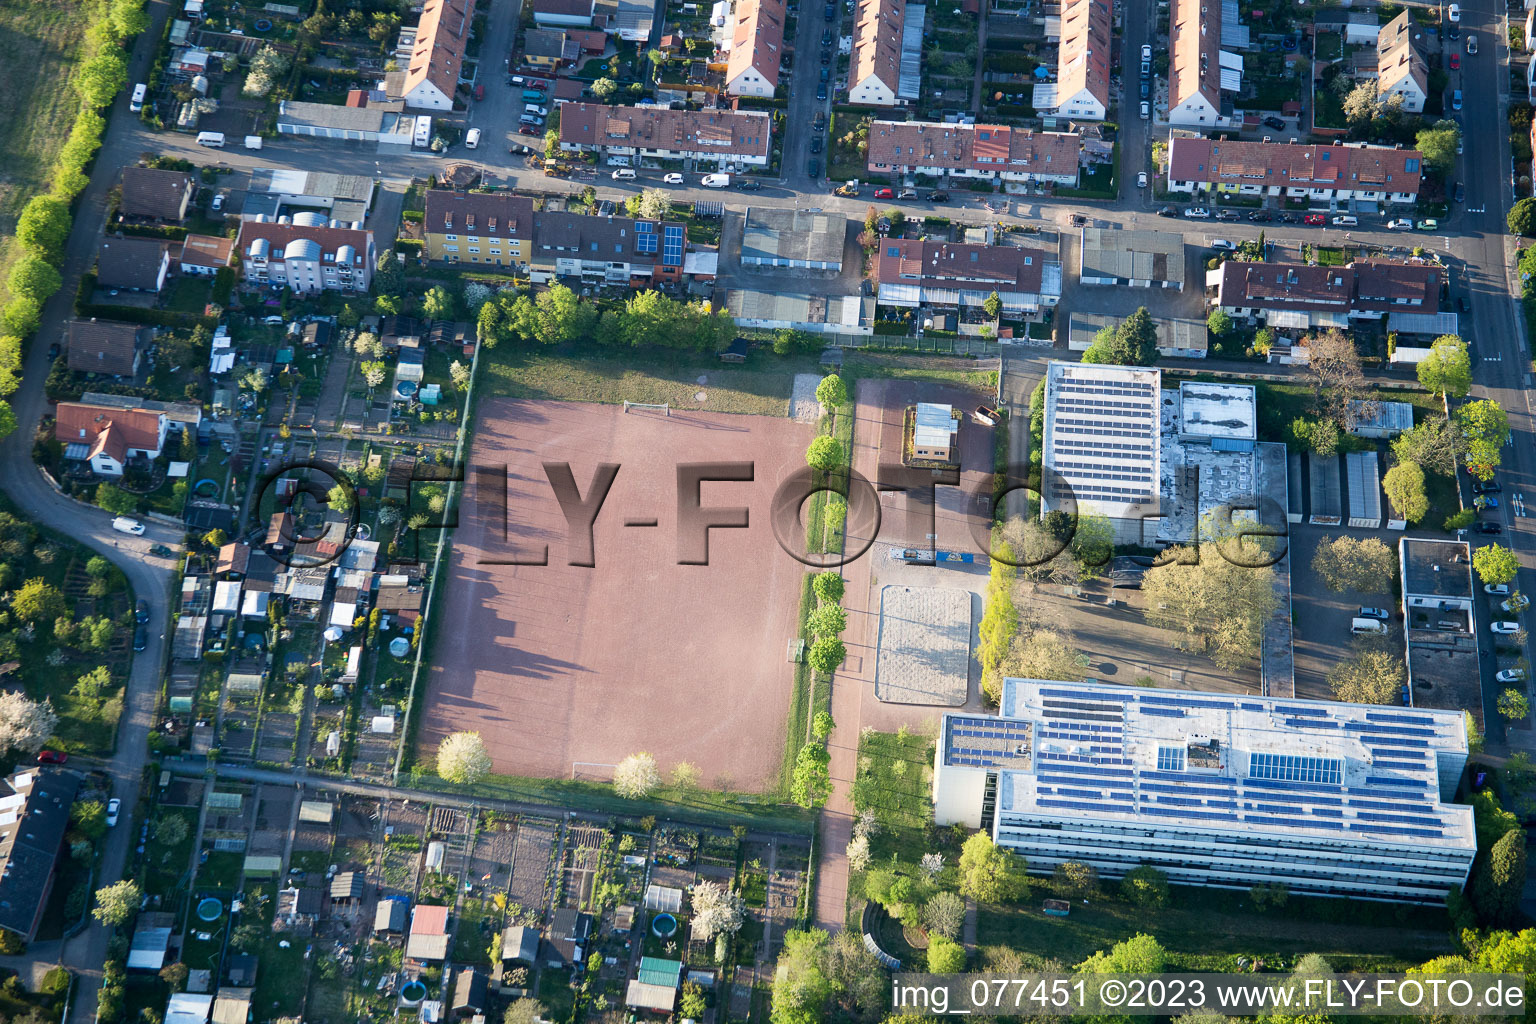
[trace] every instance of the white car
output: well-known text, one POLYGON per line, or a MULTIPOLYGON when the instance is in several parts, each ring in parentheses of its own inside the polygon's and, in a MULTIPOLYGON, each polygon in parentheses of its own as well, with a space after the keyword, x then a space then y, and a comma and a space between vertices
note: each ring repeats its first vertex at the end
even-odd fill
POLYGON ((1513 634, 1519 631, 1520 628, 1518 623, 1510 620, 1501 620, 1490 623, 1490 631, 1495 634, 1513 634))
POLYGON ((1483 589, 1489 595, 1502 597, 1507 596, 1511 593, 1510 587, 1506 584, 1497 584, 1495 585, 1485 585, 1483 589))
POLYGON ((1144 171, 1138 172, 1137 181, 1138 188, 1146 188, 1148 184, 1148 174, 1144 171))
POLYGON ((1149 44, 1143 44, 1141 48, 1141 60, 1146 61, 1151 61, 1153 54, 1152 46, 1149 44))
POLYGON ((1234 251, 1236 247, 1234 243, 1225 239, 1213 239, 1209 244, 1212 249, 1223 251, 1234 251))
POLYGON ((211 210, 217 212, 222 211, 226 197, 221 193, 215 195, 211 204, 211 210))
POLYGON ((525 104, 524 113, 542 118, 547 117, 549 112, 547 107, 542 106, 535 104, 525 104))
POLYGON ((1506 613, 1513 614, 1518 614, 1526 609, 1530 604, 1529 600, 1520 594, 1516 593, 1499 604, 1500 610, 1506 613))
POLYGON ((1185 208, 1184 216, 1195 219, 1209 219, 1211 215, 1208 209, 1201 207, 1185 208))
POLYGON ((466 148, 477 148, 480 142, 482 133, 480 128, 476 127, 468 130, 465 137, 465 142, 466 148))
POLYGON ((1413 220, 1406 218, 1389 221, 1387 224, 1388 229, 1394 229, 1411 230, 1413 227, 1413 220))
POLYGON ((145 525, 134 519, 124 516, 117 516, 112 522, 112 528, 116 531, 137 536, 145 534, 145 525))
POLYGON ((1472 33, 1468 33, 1465 39, 1465 47, 1467 55, 1476 55, 1478 52, 1478 44, 1476 35, 1472 33))
POLYGON ((681 173, 673 172, 665 175, 663 179, 665 184, 674 185, 680 185, 684 183, 684 177, 681 173))
POLYGON ((1500 671, 1496 675, 1496 681, 1500 683, 1511 683, 1524 682, 1528 676, 1524 669, 1513 668, 1500 671))
POLYGON ((117 824, 119 816, 121 804, 121 800, 117 798, 113 798, 108 802, 106 813, 106 823, 108 827, 113 827, 117 824))
POLYGON ((728 187, 731 179, 729 174, 710 174, 702 177, 701 182, 702 186, 708 188, 719 189, 728 187))
POLYGON ((1461 9, 1459 3, 1453 3, 1448 6, 1447 14, 1448 20, 1452 23, 1459 23, 1461 19, 1461 9))

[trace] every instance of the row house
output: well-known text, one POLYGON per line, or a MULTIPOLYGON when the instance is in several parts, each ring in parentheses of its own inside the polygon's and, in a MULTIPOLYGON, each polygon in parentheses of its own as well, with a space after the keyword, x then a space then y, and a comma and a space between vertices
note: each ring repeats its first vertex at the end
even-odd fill
POLYGON ((1062 269, 1054 254, 1042 249, 890 238, 880 240, 875 266, 880 304, 910 308, 923 306, 980 307, 994 291, 1002 301, 1003 315, 1022 316, 1056 306, 1061 297, 1062 269))
POLYGON ((728 36, 730 49, 725 78, 725 92, 730 95, 772 98, 779 83, 780 67, 783 55, 786 11, 783 0, 737 0, 728 36))
POLYGON ((617 11, 617 0, 532 0, 531 6, 534 24, 541 28, 578 29, 602 29, 614 18, 617 11))
POLYGON ((1043 88, 1055 94, 1049 108, 1056 116, 1078 120, 1103 121, 1107 115, 1110 101, 1112 5, 1108 0, 1067 0, 1062 7, 1060 17, 1061 26, 1057 57, 1057 82, 1043 88))
POLYGON ((592 282, 629 287, 679 282, 683 275, 687 247, 686 228, 682 223, 633 220, 629 218, 546 211, 533 216, 532 280, 543 284, 556 277, 569 277, 592 282))
POLYGON ((1433 314, 1438 310, 1442 276, 1439 265, 1426 261, 1358 260, 1345 266, 1317 266, 1301 264, 1252 263, 1228 260, 1206 277, 1210 305, 1231 315, 1266 319, 1270 326, 1302 330, 1323 327, 1347 327, 1353 319, 1379 320, 1395 313, 1433 314))
POLYGON ((906 9, 905 0, 859 0, 856 12, 851 66, 849 75, 848 103, 863 106, 897 106, 901 101, 901 67, 906 9))
POLYGON ((1378 95, 1382 102, 1395 97, 1401 100, 1405 111, 1417 114, 1422 113, 1429 95, 1429 79, 1427 63, 1413 42, 1413 36, 1418 29, 1409 11, 1404 11, 1381 29, 1376 40, 1378 95))
POLYGON ((1240 86, 1241 60, 1234 55, 1227 57, 1228 83, 1223 83, 1224 60, 1221 45, 1223 6, 1218 0, 1173 0, 1170 18, 1168 120, 1173 125, 1206 128, 1227 126, 1232 122, 1231 94, 1240 86))
POLYGON ((240 271, 247 284, 287 287, 300 294, 322 291, 367 292, 376 260, 372 230, 328 220, 320 213, 305 212, 271 221, 264 215, 242 221, 237 242, 242 258, 240 271))
POLYGON ((1077 186, 1083 145, 1079 134, 1041 132, 999 125, 956 124, 933 122, 874 121, 868 135, 868 168, 871 173, 896 177, 915 175, 1026 183, 1047 183, 1068 186, 1077 186))
POLYGON ((427 256, 431 259, 452 262, 489 264, 493 266, 523 266, 529 262, 533 223, 533 201, 528 197, 505 193, 460 192, 434 188, 426 193, 423 220, 427 256))
POLYGON ((422 110, 451 111, 462 71, 475 10, 475 0, 426 0, 415 31, 408 67, 403 73, 398 96, 408 109, 422 110))
POLYGON ((560 113, 560 147, 567 152, 591 152, 610 163, 626 164, 644 158, 663 160, 692 160, 726 168, 767 167, 771 153, 771 117, 767 112, 755 111, 701 110, 676 110, 664 107, 609 106, 577 102, 564 104, 560 113))
POLYGON ((1170 139, 1168 185, 1172 192, 1195 193, 1213 192, 1331 202, 1355 200, 1409 204, 1417 201, 1423 170, 1419 151, 1357 144, 1331 146, 1177 137, 1170 139))

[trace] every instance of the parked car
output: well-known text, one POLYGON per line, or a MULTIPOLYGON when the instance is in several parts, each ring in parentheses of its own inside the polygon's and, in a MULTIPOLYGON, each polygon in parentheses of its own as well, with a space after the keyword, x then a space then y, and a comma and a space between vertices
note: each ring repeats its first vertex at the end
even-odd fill
POLYGON ((1177 209, 1172 206, 1165 206, 1156 211, 1158 216, 1167 217, 1176 217, 1178 213, 1177 209))
POLYGON ((814 179, 819 178, 821 169, 819 159, 813 157, 809 160, 807 170, 810 177, 814 179))
POLYGON ((757 191, 761 189, 761 183, 754 180, 742 180, 737 183, 737 188, 742 191, 757 191))
POLYGON ((1465 315, 1470 313, 1470 304, 1468 299, 1464 296, 1457 298, 1457 308, 1459 313, 1465 315))
POLYGON ((1465 200, 1465 186, 1463 182, 1458 181, 1455 185, 1454 192, 1454 201, 1462 204, 1465 200))
POLYGON ((1140 73, 1143 78, 1150 78, 1152 69, 1150 60, 1143 60, 1141 64, 1141 69, 1140 73))
POLYGON ((1359 225, 1358 218, 1352 215, 1340 215, 1332 218, 1332 224, 1335 226, 1342 226, 1351 227, 1359 225))
POLYGON ((133 651, 138 652, 145 650, 147 643, 147 630, 142 626, 138 626, 135 630, 133 640, 133 651))
POLYGON ((1357 617, 1385 620, 1391 618, 1388 610, 1382 608, 1364 607, 1360 607, 1356 613, 1357 617))
POLYGON ((1505 600, 1499 604, 1499 609, 1506 613, 1517 614, 1529 606, 1530 602, 1522 595, 1518 595, 1505 600))
POLYGON ((824 101, 828 99, 828 88, 827 83, 823 82, 818 84, 816 92, 816 99, 820 101, 824 101))
POLYGON ((1460 70, 1461 63, 1460 54, 1453 52, 1449 58, 1449 66, 1450 70, 1455 71, 1460 70))
POLYGON ((830 68, 824 67, 820 69, 820 73, 819 81, 826 84, 830 79, 830 68))
POLYGON ((919 198, 917 189, 906 188, 898 191, 896 195, 896 199, 915 200, 919 198))
POLYGON ((1388 221, 1387 226, 1390 229, 1412 229, 1413 225, 1413 221, 1408 218, 1400 218, 1400 219, 1388 221))
POLYGON ((106 820, 107 827, 115 827, 119 819, 121 804, 120 798, 113 798, 107 803, 106 820))
POLYGON ((1508 584, 1488 584, 1483 587, 1486 594, 1493 596, 1507 596, 1512 592, 1508 584))
POLYGON ((116 531, 137 536, 145 534, 145 527, 140 521, 124 516, 117 516, 112 522, 112 528, 116 531))
POLYGON ((1500 683, 1513 683, 1524 682, 1527 678, 1527 674, 1525 670, 1517 668, 1513 668, 1500 671, 1496 674, 1496 681, 1500 683))
POLYGON ((159 544, 153 544, 149 549, 149 553, 154 556, 168 558, 172 556, 173 552, 169 547, 159 544))
POLYGON ((1239 215, 1233 210, 1222 209, 1215 212, 1215 219, 1223 221, 1238 221, 1239 215))
POLYGON ((1208 209, 1201 207, 1192 207, 1184 209, 1184 216, 1193 219, 1209 219, 1211 215, 1208 209))
POLYGON ((537 137, 541 134, 535 127, 524 125, 518 128, 518 132, 520 135, 537 137))
POLYGON ((1143 79, 1140 84, 1140 98, 1147 101, 1150 97, 1150 83, 1147 79, 1143 79))
POLYGON ((810 151, 813 154, 821 154, 823 146, 821 137, 817 135, 813 135, 811 140, 810 151))
POLYGON ((832 28, 825 28, 823 34, 821 44, 824 46, 830 46, 833 40, 832 28))
POLYGON ((1488 481, 1474 481, 1472 488, 1475 494, 1490 494, 1501 493, 1502 489, 1496 481, 1490 480, 1488 481))
POLYGON ((813 129, 818 132, 825 131, 827 120, 826 111, 818 111, 813 123, 813 129))
POLYGON ((1463 106, 1462 92, 1459 88, 1452 91, 1451 102, 1452 109, 1459 112, 1463 106))
POLYGON ((548 108, 540 105, 530 103, 524 105, 524 112, 539 118, 546 118, 549 112, 548 108))
POLYGON ((1485 534, 1496 535, 1502 533, 1502 526, 1500 523, 1491 521, 1480 521, 1473 524, 1473 528, 1475 532, 1485 534))
POLYGON ((680 185, 684 183, 684 177, 681 173, 675 172, 665 174, 663 180, 665 184, 680 185))
POLYGON ((928 196, 928 201, 937 203, 949 201, 949 196, 947 192, 941 190, 930 192, 928 196))
POLYGON ((1146 188, 1148 184, 1148 174, 1144 171, 1140 171, 1137 176, 1137 185, 1141 188, 1146 188))
POLYGON ((829 3, 824 6, 824 20, 828 22, 833 22, 837 16, 836 4, 829 3))
POLYGON ((611 172, 611 179, 617 181, 636 180, 637 174, 635 170, 628 168, 620 168, 611 172))
POLYGON ((705 175, 701 178, 701 186, 708 188, 725 188, 730 185, 731 179, 729 174, 721 174, 717 173, 705 175))
POLYGON ((1236 247, 1234 243, 1229 240, 1223 239, 1214 239, 1209 243, 1210 248, 1221 251, 1233 251, 1236 247))
POLYGON ((1451 3, 1447 10, 1447 19, 1451 24, 1459 23, 1461 19, 1461 9, 1459 3, 1451 3))
POLYGON ((1144 120, 1150 120, 1150 103, 1147 101, 1141 101, 1140 106, 1140 118, 1144 120))
POLYGON ((831 64, 831 51, 828 49, 824 49, 821 53, 821 64, 824 66, 831 64))
POLYGON ((1438 219, 1422 219, 1417 224, 1418 230, 1431 231, 1439 230, 1438 219))
POLYGON ((1247 220, 1251 222, 1268 222, 1274 219, 1272 212, 1261 210, 1251 211, 1247 216, 1247 220))
POLYGON ((224 193, 219 193, 214 196, 210 207, 213 212, 218 212, 223 210, 225 199, 224 193))
POLYGON ((1472 33, 1468 33, 1466 40, 1466 51, 1468 55, 1476 55, 1478 51, 1478 45, 1476 35, 1472 33))
POLYGON ((1279 118, 1271 115, 1265 117, 1262 123, 1273 130, 1280 131, 1286 128, 1285 122, 1279 118))
POLYGON ((1322 214, 1310 213, 1303 216, 1303 223, 1307 225, 1322 225, 1326 224, 1326 217, 1322 214))
POLYGON ((894 190, 888 188, 877 188, 874 194, 874 198, 879 199, 890 199, 894 198, 894 190))
POLYGON ((38 753, 36 760, 38 764, 65 764, 68 760, 68 753, 45 749, 38 753))
POLYGON ((1490 631, 1495 634, 1500 634, 1504 635, 1511 634, 1518 632, 1520 628, 1518 622, 1507 620, 1501 620, 1490 623, 1490 631))
POLYGON ((148 622, 150 617, 149 603, 145 600, 141 599, 137 601, 135 611, 135 619, 138 624, 144 624, 148 622))
POLYGON ((1499 508, 1499 499, 1491 494, 1483 493, 1478 495, 1483 501, 1483 508, 1488 509, 1495 509, 1499 508))
POLYGON ((1452 25, 1447 32, 1447 38, 1452 41, 1458 41, 1460 38, 1460 30, 1458 25, 1452 25))
POLYGON ((1144 61, 1152 61, 1153 51, 1151 44, 1143 44, 1141 48, 1141 59, 1144 61))

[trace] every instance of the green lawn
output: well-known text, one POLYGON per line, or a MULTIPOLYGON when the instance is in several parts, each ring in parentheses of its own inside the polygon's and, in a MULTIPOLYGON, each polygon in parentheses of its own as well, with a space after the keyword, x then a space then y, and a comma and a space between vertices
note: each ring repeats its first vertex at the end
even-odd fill
POLYGON ((491 927, 496 926, 500 916, 489 903, 479 899, 465 899, 459 910, 453 950, 454 965, 489 964, 489 948, 492 933, 482 931, 481 922, 489 920, 491 927))
POLYGON ((1139 932, 1150 933, 1175 955, 1170 970, 1236 970, 1234 957, 1322 953, 1336 970, 1397 971, 1450 950, 1444 910, 1293 897, 1284 908, 1255 914, 1246 893, 1209 889, 1173 888, 1166 907, 1151 910, 1104 894, 1074 903, 1068 918, 1048 917, 1040 911, 1042 900, 1054 895, 1047 879, 1034 878, 1027 898, 1009 907, 982 906, 978 922, 978 941, 981 946, 1001 945, 1072 965, 1139 932))
POLYGON ((210 296, 211 280, 189 275, 176 279, 167 298, 167 307, 174 311, 202 314, 210 296))
POLYGON ((151 834, 143 860, 142 887, 147 894, 169 897, 186 888, 191 851, 198 818, 197 812, 190 808, 161 808, 155 816, 155 820, 168 817, 180 817, 187 823, 186 838, 176 844, 166 844, 155 837, 155 829, 151 827, 151 834))
POLYGON ((0 282, 4 279, 12 256, 9 245, 18 215, 27 201, 45 188, 53 160, 72 128, 80 103, 67 82, 88 20, 95 15, 93 6, 74 0, 0 0, 0 90, 6 98, 5 113, 0 113, 0 150, 6 154, 4 175, 0 175, 0 282))

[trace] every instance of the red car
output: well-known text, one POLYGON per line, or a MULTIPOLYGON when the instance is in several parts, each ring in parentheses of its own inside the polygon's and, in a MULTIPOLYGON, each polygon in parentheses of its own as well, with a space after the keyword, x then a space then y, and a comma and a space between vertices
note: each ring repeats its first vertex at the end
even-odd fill
POLYGON ((475 86, 474 97, 477 101, 483 101, 485 94, 485 88, 483 84, 479 84, 475 86))
POLYGON ((894 191, 890 188, 880 188, 875 191, 874 197, 880 199, 890 199, 894 198, 894 191))
POLYGON ((1454 71, 1459 70, 1461 65, 1460 54, 1456 53, 1451 53, 1449 60, 1449 68, 1454 71))
POLYGON ((1303 223, 1310 225, 1324 225, 1326 222, 1326 217, 1322 214, 1317 214, 1308 214, 1303 217, 1303 223))
POLYGON ((67 753, 45 749, 37 754, 37 764, 63 764, 67 762, 68 757, 67 753))

